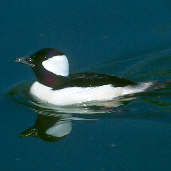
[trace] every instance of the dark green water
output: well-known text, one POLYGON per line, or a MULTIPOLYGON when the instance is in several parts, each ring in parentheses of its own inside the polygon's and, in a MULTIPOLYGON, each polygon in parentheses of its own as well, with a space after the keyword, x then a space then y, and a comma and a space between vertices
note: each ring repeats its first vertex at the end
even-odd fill
POLYGON ((30 82, 35 79, 33 72, 25 66, 14 63, 13 59, 18 56, 26 56, 42 48, 49 47, 56 48, 66 53, 69 57, 71 72, 89 71, 117 75, 138 82, 156 80, 163 82, 171 80, 171 4, 169 0, 134 1, 136 0, 126 1, 127 0, 116 1, 99 1, 95 0, 79 1, 44 1, 23 1, 19 0, 13 1, 8 0, 1 3, 0 12, 1 25, 0 29, 1 57, 1 95, 0 99, 1 113, 1 122, 0 126, 1 130, 1 161, 0 170, 15 171, 21 170, 44 171, 66 171, 70 170, 77 171, 149 171, 158 171, 162 170, 167 171, 171 171, 171 86, 169 85, 163 89, 157 90, 142 94, 137 95, 136 99, 127 101, 122 103, 115 108, 104 108, 91 106, 90 108, 83 107, 65 109, 49 110, 34 106, 27 95, 27 88, 30 82), (58 137, 45 135, 45 130, 55 125, 60 127, 60 131, 57 131, 58 137), (93 114, 89 114, 93 111, 97 112, 93 114))

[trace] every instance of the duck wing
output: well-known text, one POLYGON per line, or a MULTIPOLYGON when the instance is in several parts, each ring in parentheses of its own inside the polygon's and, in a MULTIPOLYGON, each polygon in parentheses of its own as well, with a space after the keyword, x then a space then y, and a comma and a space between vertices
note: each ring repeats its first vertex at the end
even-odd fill
POLYGON ((132 82, 132 81, 121 78, 111 75, 104 74, 92 73, 76 73, 78 74, 73 74, 68 77, 63 78, 63 84, 59 86, 57 86, 53 89, 59 89, 69 87, 95 87, 105 85, 111 84, 115 87, 122 87, 130 85, 136 85, 136 83, 132 82))

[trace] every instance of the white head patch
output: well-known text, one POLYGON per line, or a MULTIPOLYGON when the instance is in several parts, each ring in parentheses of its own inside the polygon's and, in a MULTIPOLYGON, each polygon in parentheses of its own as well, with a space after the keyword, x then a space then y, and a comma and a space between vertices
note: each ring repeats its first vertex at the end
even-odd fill
POLYGON ((62 121, 58 122, 53 126, 49 128, 46 132, 49 136, 50 135, 57 137, 62 137, 69 134, 71 132, 72 128, 72 122, 70 121, 62 121))
POLYGON ((55 56, 51 58, 49 58, 49 59, 42 62, 42 64, 46 70, 47 70, 57 75, 66 76, 70 75, 69 74, 69 64, 66 56, 65 55, 61 55, 59 56, 55 56))

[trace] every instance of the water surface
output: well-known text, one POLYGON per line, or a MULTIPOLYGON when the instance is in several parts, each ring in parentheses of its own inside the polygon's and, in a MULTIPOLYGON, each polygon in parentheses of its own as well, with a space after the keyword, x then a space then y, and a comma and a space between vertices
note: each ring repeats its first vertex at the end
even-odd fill
POLYGON ((49 2, 44 0, 40 1, 18 1, 6 1, 2 3, 0 12, 1 24, 0 33, 1 37, 0 41, 1 45, 1 65, 0 70, 2 78, 0 103, 2 111, 1 116, 1 170, 60 170, 64 171, 73 170, 83 170, 87 171, 102 170, 109 171, 113 170, 122 171, 128 170, 132 171, 157 170, 171 170, 170 162, 171 150, 171 102, 170 98, 171 94, 170 84, 163 89, 136 95, 133 99, 129 97, 128 99, 115 102, 118 105, 114 107, 88 106, 71 107, 66 109, 60 108, 51 110, 42 108, 41 103, 37 106, 31 101, 27 95, 28 87, 35 78, 33 72, 28 68, 13 62, 14 58, 18 56, 27 56, 44 47, 51 47, 56 48, 66 53, 69 57, 71 73, 88 71, 111 74, 126 78, 136 82, 149 81, 155 81, 157 80, 161 82, 170 81, 171 75, 171 24, 170 1, 155 0, 138 2, 134 0, 128 1, 125 0, 116 2, 111 0, 107 1, 88 0, 83 2, 79 1, 64 1, 60 2, 54 1, 49 2))

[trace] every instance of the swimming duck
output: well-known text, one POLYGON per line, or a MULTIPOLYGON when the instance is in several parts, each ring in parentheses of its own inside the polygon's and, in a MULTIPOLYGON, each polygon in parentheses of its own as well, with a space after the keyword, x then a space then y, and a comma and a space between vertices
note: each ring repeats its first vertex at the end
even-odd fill
POLYGON ((16 58, 16 62, 24 64, 31 67, 35 74, 37 79, 31 86, 29 91, 32 97, 49 104, 62 106, 94 101, 109 101, 117 97, 132 94, 139 93, 145 91, 152 86, 152 82, 140 83, 136 83, 132 81, 111 75, 95 73, 83 73, 69 74, 69 65, 68 60, 65 54, 55 49, 51 48, 44 48, 35 53, 29 57, 23 58, 16 58))

